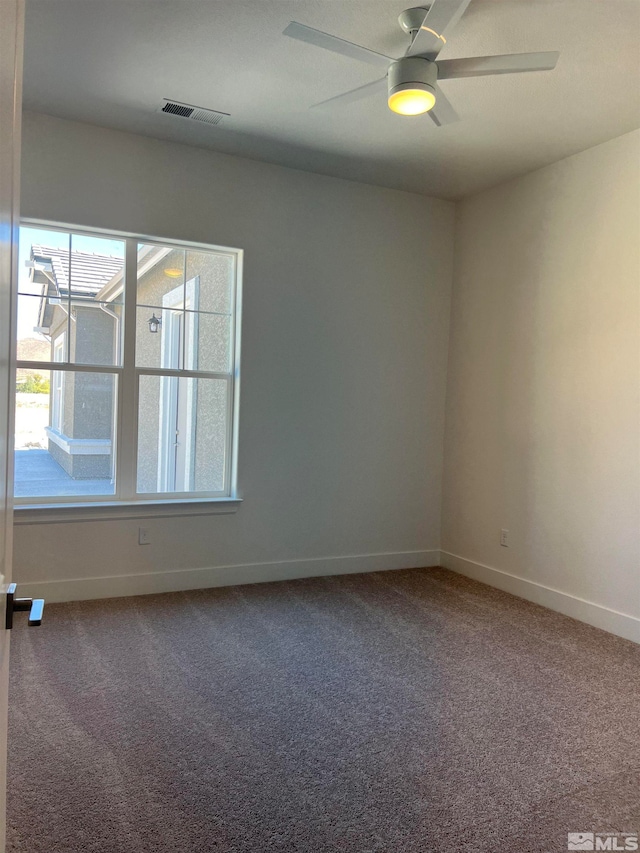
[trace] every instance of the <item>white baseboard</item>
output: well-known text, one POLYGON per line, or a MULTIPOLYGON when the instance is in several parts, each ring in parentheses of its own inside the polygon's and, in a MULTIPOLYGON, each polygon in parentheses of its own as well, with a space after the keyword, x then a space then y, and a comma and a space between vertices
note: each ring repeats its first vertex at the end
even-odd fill
POLYGON ((311 577, 438 566, 440 558, 440 550, 430 550, 306 559, 223 566, 103 577, 26 582, 15 576, 21 596, 43 598, 50 603, 169 592, 213 587, 237 585, 311 577))
POLYGON ((442 551, 440 565, 453 571, 589 624, 626 639, 640 643, 640 619, 629 614, 625 614, 547 586, 459 556, 442 551))

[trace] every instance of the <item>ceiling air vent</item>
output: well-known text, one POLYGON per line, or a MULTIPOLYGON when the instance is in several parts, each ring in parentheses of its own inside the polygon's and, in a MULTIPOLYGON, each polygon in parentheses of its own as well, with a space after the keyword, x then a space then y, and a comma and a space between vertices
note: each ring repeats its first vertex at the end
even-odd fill
POLYGON ((228 117, 229 114, 196 106, 168 100, 164 99, 163 104, 159 110, 161 112, 196 121, 213 125, 219 125, 223 119, 228 117))

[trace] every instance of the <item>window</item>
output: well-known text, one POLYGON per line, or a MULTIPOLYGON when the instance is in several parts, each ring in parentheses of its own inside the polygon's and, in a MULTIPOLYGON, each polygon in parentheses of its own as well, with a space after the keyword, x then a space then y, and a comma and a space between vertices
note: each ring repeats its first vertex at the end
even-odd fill
POLYGON ((92 502, 183 501, 235 496, 235 449, 239 385, 239 306, 241 252, 231 249, 162 242, 115 234, 97 233, 24 223, 20 231, 20 263, 18 307, 15 458, 15 496, 17 505, 92 502))

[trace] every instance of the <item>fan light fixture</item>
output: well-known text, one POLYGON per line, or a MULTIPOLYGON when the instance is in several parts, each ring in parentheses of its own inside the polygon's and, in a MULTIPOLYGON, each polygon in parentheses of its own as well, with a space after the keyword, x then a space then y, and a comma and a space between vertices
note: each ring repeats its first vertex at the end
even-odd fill
POLYGON ((164 268, 164 274, 171 278, 178 278, 182 276, 183 270, 179 268, 164 268))
POLYGON ((426 113, 435 106, 436 98, 433 89, 427 84, 422 85, 414 83, 409 85, 407 88, 397 89, 388 95, 388 105, 391 110, 402 115, 417 115, 426 113))
POLYGON ((435 63, 421 57, 405 57, 391 64, 388 73, 388 105, 391 110, 402 115, 417 115, 425 113, 432 109, 436 102, 437 69, 435 63))

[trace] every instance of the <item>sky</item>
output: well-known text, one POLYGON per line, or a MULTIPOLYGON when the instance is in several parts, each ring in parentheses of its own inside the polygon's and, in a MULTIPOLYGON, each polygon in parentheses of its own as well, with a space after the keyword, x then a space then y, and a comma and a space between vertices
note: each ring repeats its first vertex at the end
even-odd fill
MULTIPOLYGON (((31 245, 36 244, 68 249, 71 241, 71 249, 82 251, 116 256, 124 258, 125 241, 71 234, 68 232, 23 226, 20 228, 19 251, 19 267, 18 284, 19 294, 40 294, 41 285, 31 282, 30 271, 25 264, 30 259, 31 245)), ((33 331, 37 321, 39 298, 19 296, 18 313, 18 339, 31 338, 46 339, 33 331)))

